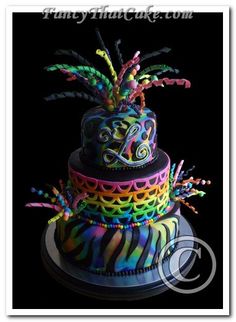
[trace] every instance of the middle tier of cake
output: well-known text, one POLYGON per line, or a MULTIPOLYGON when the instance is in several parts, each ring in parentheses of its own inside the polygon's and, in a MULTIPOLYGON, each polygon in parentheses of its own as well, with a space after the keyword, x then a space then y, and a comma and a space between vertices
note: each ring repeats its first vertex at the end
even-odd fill
POLYGON ((88 196, 85 201, 86 206, 80 214, 83 217, 98 223, 104 223, 110 226, 125 225, 144 223, 152 219, 156 220, 170 211, 171 207, 169 196, 169 182, 170 160, 167 154, 159 149, 157 160, 145 168, 138 169, 113 171, 109 170, 100 170, 86 165, 81 159, 81 148, 72 153, 69 159, 69 176, 72 186, 72 193, 76 196, 81 193, 87 193, 88 196))

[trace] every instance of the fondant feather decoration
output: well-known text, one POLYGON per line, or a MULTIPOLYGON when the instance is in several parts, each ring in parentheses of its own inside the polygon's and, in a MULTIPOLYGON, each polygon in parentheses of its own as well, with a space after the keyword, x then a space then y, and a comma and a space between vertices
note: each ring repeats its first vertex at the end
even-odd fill
POLYGON ((96 29, 96 34, 101 48, 96 50, 97 55, 103 58, 109 69, 110 76, 108 77, 92 66, 89 61, 73 50, 60 50, 56 51, 55 55, 64 55, 72 57, 78 61, 81 65, 74 66, 65 64, 57 64, 46 67, 46 71, 59 71, 68 76, 67 81, 79 81, 90 93, 80 92, 64 92, 57 94, 53 94, 47 97, 46 100, 52 100, 70 97, 77 97, 85 99, 91 102, 97 103, 111 112, 124 111, 128 105, 134 104, 139 107, 140 114, 145 106, 145 91, 153 86, 158 87, 163 87, 167 85, 178 85, 188 88, 192 85, 187 79, 158 78, 163 74, 167 72, 176 74, 180 71, 167 65, 152 65, 143 69, 141 68, 140 63, 157 56, 168 53, 171 49, 166 47, 154 52, 148 53, 140 57, 140 51, 136 52, 132 59, 124 63, 121 51, 119 47, 121 40, 115 41, 115 51, 121 68, 118 74, 113 65, 110 54, 104 42, 98 29, 96 29), (139 98, 139 104, 136 102, 139 98))

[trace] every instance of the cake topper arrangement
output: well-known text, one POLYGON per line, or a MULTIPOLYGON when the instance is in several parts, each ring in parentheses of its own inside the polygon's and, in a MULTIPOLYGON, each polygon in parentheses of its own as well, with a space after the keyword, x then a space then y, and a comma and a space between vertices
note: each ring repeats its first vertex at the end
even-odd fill
POLYGON ((170 79, 166 77, 159 78, 167 72, 178 73, 179 70, 164 64, 156 64, 142 69, 140 64, 149 59, 170 51, 170 48, 165 47, 157 51, 140 56, 140 52, 138 50, 132 58, 124 64, 122 55, 119 46, 122 42, 119 40, 115 42, 115 48, 119 64, 121 69, 117 75, 112 62, 110 53, 105 45, 98 29, 95 29, 101 48, 96 50, 96 54, 103 58, 109 68, 111 80, 97 69, 86 59, 72 50, 57 50, 56 55, 67 55, 71 56, 83 65, 74 66, 66 64, 56 64, 45 68, 48 71, 59 71, 67 76, 67 81, 72 81, 77 80, 86 88, 89 93, 73 91, 74 92, 64 92, 48 96, 46 100, 54 100, 69 97, 76 97, 85 99, 91 102, 97 103, 111 112, 125 111, 128 105, 133 107, 138 113, 142 113, 142 111, 145 106, 145 90, 154 86, 158 87, 168 85, 183 85, 188 89, 191 85, 190 81, 185 79, 170 79), (138 105, 134 103, 139 98, 140 102, 138 105))

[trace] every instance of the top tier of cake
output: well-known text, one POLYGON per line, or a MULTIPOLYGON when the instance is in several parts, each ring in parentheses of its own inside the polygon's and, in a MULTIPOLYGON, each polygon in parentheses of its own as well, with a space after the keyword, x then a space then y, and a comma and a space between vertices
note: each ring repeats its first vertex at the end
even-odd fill
POLYGON ((132 105, 128 105, 125 111, 121 111, 114 113, 110 113, 107 109, 100 107, 93 108, 84 114, 82 121, 82 141, 83 157, 86 162, 93 166, 114 169, 119 169, 143 167, 155 160, 157 156, 156 114, 146 107, 145 107, 141 113, 137 110, 132 105))

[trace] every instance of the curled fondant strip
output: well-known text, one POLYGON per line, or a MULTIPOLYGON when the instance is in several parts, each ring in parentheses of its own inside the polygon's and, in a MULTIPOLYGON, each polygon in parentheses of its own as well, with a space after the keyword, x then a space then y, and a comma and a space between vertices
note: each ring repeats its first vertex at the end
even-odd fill
POLYGON ((121 52, 119 48, 120 43, 121 45, 121 41, 119 38, 116 42, 115 40, 115 48, 118 59, 121 66, 123 65, 123 60, 121 52))
POLYGON ((104 58, 104 59, 106 62, 108 66, 114 81, 114 83, 117 79, 117 75, 116 72, 113 67, 112 63, 108 56, 106 52, 99 49, 97 49, 96 54, 103 58, 104 58))
POLYGON ((115 85, 116 85, 117 88, 121 85, 123 78, 124 75, 127 70, 138 63, 140 60, 140 59, 137 55, 135 58, 135 55, 132 59, 122 66, 122 68, 119 74, 115 85))
POLYGON ((69 56, 77 60, 83 65, 92 66, 92 64, 85 58, 76 52, 72 50, 66 50, 60 49, 55 52, 55 55, 62 55, 69 56))
POLYGON ((48 221, 49 226, 51 223, 55 222, 64 216, 64 212, 62 211, 55 216, 49 220, 48 221))
POLYGON ((183 79, 176 79, 162 78, 164 79, 154 80, 144 84, 139 84, 137 88, 131 93, 129 97, 129 101, 133 102, 136 97, 140 96, 143 90, 151 88, 153 86, 157 86, 155 87, 166 85, 175 85, 173 84, 180 85, 184 85, 186 89, 191 87, 191 84, 189 80, 183 79))
POLYGON ((58 212, 62 211, 61 210, 61 208, 59 206, 46 203, 28 203, 24 206, 27 207, 36 207, 45 208, 49 208, 54 210, 58 212))

